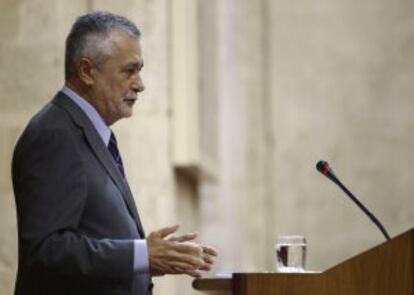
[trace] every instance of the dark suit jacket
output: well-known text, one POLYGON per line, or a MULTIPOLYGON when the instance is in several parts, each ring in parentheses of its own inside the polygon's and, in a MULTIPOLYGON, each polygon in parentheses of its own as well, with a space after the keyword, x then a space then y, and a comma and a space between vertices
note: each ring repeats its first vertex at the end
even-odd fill
POLYGON ((130 189, 123 179, 103 141, 87 116, 72 100, 62 93, 58 93, 53 100, 34 116, 19 139, 14 152, 12 167, 13 184, 17 210, 19 255, 15 294, 23 295, 102 294, 148 294, 152 285, 150 276, 145 274, 137 275, 133 273, 133 239, 144 239, 144 233, 130 189))

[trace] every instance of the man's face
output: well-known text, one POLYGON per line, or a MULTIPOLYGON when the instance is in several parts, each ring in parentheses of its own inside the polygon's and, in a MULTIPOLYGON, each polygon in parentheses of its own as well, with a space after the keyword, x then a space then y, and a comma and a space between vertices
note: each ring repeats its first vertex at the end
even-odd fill
POLYGON ((140 74, 143 65, 143 61, 139 39, 133 37, 122 31, 116 30, 111 32, 107 43, 111 48, 109 57, 98 67, 94 71, 94 82, 90 90, 90 94, 91 102, 101 115, 108 125, 110 125, 122 118, 129 117, 133 114, 133 107, 137 98, 137 93, 144 91, 144 86, 140 74))

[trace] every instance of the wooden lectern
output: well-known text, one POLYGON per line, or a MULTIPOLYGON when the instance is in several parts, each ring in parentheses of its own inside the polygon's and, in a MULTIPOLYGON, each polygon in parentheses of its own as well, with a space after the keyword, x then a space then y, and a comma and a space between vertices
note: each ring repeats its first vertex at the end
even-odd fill
POLYGON ((263 295, 379 295, 414 295, 414 229, 411 230, 394 238, 387 242, 360 254, 336 266, 321 273, 293 273, 289 274, 279 273, 235 273, 229 279, 213 278, 197 279, 193 281, 193 287, 197 290, 212 294, 263 295))

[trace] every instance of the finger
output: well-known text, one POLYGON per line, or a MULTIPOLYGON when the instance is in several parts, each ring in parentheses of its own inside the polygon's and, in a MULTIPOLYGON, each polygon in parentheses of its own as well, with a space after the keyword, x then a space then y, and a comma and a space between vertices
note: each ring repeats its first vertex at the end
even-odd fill
POLYGON ((158 264, 159 269, 159 273, 160 272, 164 274, 185 274, 189 272, 192 272, 198 270, 194 266, 183 263, 176 261, 168 261, 168 263, 158 264))
POLYGON ((209 271, 212 269, 212 265, 208 264, 205 264, 205 265, 199 268, 199 270, 206 271, 208 272, 209 271))
POLYGON ((203 250, 203 253, 205 253, 212 256, 218 256, 218 254, 217 250, 211 247, 202 245, 201 246, 203 250))
POLYGON ((214 263, 214 261, 212 257, 207 255, 206 254, 203 258, 204 262, 203 266, 200 267, 200 270, 206 271, 210 271, 211 270, 214 263))
POLYGON ((183 262, 182 262, 169 259, 165 260, 158 260, 152 263, 150 263, 150 269, 152 274, 155 275, 160 274, 158 275, 169 274, 177 274, 177 270, 179 269, 181 273, 193 271, 197 270, 198 267, 196 267, 193 265, 183 262))
POLYGON ((208 255, 207 255, 203 256, 203 258, 204 262, 210 264, 214 264, 214 261, 212 257, 208 255))
POLYGON ((190 233, 182 235, 177 237, 173 237, 168 240, 172 241, 177 242, 182 242, 191 241, 198 237, 198 233, 194 232, 195 233, 190 233))
POLYGON ((197 278, 201 278, 202 276, 202 274, 198 271, 190 271, 192 272, 187 272, 186 274, 192 277, 197 278))
POLYGON ((188 263, 183 261, 169 261, 168 263, 169 267, 173 268, 177 268, 188 271, 193 270, 194 270, 200 267, 201 266, 196 266, 193 264, 188 263))
POLYGON ((188 274, 188 272, 193 272, 197 270, 204 271, 210 271, 212 268, 212 263, 204 263, 200 266, 196 268, 192 265, 178 261, 169 261, 169 264, 170 268, 177 270, 180 270, 180 273, 183 273, 188 274))
POLYGON ((174 274, 184 274, 184 273, 189 270, 184 269, 186 268, 178 267, 173 267, 174 271, 174 274))
POLYGON ((162 228, 156 231, 157 234, 162 238, 164 238, 169 235, 177 231, 179 227, 179 225, 177 224, 174 225, 162 228))
POLYGON ((190 268, 198 268, 205 264, 202 258, 194 255, 189 254, 185 254, 177 252, 176 252, 172 254, 170 254, 168 258, 171 263, 177 262, 184 263, 190 266, 192 267, 190 268))
POLYGON ((182 253, 200 256, 202 255, 203 251, 202 247, 194 243, 189 242, 185 242, 183 243, 174 243, 172 246, 175 251, 182 253))

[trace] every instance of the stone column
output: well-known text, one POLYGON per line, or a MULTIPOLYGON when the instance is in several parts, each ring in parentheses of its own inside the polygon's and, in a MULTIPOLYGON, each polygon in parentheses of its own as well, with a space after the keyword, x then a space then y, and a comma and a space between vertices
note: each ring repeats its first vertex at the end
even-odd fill
POLYGON ((263 112, 264 88, 264 69, 265 55, 263 33, 263 1, 234 1, 228 0, 205 4, 204 16, 205 16, 204 30, 199 36, 208 48, 203 57, 209 64, 206 71, 201 71, 202 81, 209 78, 211 88, 205 87, 203 94, 206 100, 218 98, 218 122, 220 161, 218 180, 214 183, 204 183, 201 208, 206 235, 215 242, 220 251, 218 271, 236 271, 261 270, 265 268, 267 253, 272 249, 267 243, 267 218, 266 205, 264 137, 265 131, 263 112))

